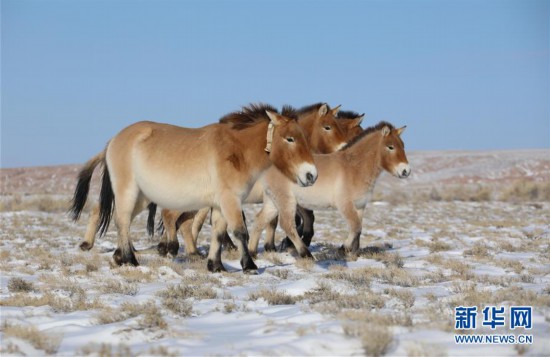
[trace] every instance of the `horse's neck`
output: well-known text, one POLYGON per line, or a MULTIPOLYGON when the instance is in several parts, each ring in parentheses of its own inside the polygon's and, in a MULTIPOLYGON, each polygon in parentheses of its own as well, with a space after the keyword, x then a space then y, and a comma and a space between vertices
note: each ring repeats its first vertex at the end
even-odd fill
POLYGON ((298 122, 300 126, 303 130, 307 140, 309 141, 309 139, 312 135, 314 122, 315 122, 315 117, 314 113, 310 112, 302 114, 298 117, 298 122))
POLYGON ((271 166, 271 162, 268 155, 264 149, 265 149, 267 141, 267 132, 268 122, 266 121, 241 130, 234 131, 234 135, 238 138, 240 149, 245 159, 246 163, 251 175, 258 175, 260 174, 271 166))
POLYGON ((367 135, 359 141, 347 149, 340 152, 346 159, 342 160, 347 170, 351 172, 366 186, 365 189, 369 189, 370 187, 376 180, 382 171, 381 160, 382 149, 380 143, 381 137, 380 132, 376 131, 367 135))

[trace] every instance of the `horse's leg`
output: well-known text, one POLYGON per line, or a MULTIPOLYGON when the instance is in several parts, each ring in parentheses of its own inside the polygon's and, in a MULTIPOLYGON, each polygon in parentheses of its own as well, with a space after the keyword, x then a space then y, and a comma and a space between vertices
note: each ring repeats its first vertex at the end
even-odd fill
POLYGON ((222 246, 221 241, 221 237, 227 230, 227 225, 226 221, 222 215, 219 208, 212 208, 211 218, 212 224, 212 232, 210 248, 208 255, 207 268, 210 272, 226 271, 221 260, 221 250, 222 246))
POLYGON ((197 244, 198 236, 201 229, 211 209, 210 207, 206 207, 199 210, 196 214, 192 222, 192 236, 195 242, 195 246, 197 244))
POLYGON ((99 204, 96 204, 91 211, 84 239, 79 246, 81 250, 86 251, 90 250, 94 246, 95 240, 95 236, 97 232, 97 224, 99 220, 99 211, 100 209, 99 204))
POLYGON ((120 265, 127 264, 131 264, 135 266, 139 265, 134 253, 134 249, 131 240, 129 232, 136 205, 140 199, 140 192, 136 185, 132 183, 129 183, 125 186, 121 185, 115 188, 115 218, 118 234, 117 248, 113 254, 113 258, 116 264, 120 265))
POLYGON ((275 219, 277 219, 278 211, 273 201, 266 195, 264 195, 263 204, 262 208, 256 215, 254 220, 254 224, 251 233, 250 240, 248 243, 248 247, 249 251, 253 256, 257 256, 257 250, 260 238, 263 231, 268 224, 275 219))
POLYGON ((364 209, 356 209, 352 202, 348 202, 348 203, 339 208, 340 213, 347 222, 349 230, 348 236, 342 248, 343 248, 346 253, 357 253, 359 249, 360 245, 360 238, 362 227, 362 220, 364 209))
POLYGON ((302 238, 306 246, 309 247, 311 243, 312 238, 314 234, 314 225, 315 217, 313 211, 302 207, 298 206, 303 223, 303 233, 302 238))
MULTIPOLYGON (((147 207, 150 202, 142 195, 139 195, 138 199, 136 202, 131 218, 131 222, 133 222, 133 219, 139 214, 147 207)), ((136 250, 132 243, 132 248, 135 253, 136 250)))
POLYGON ((165 256, 169 253, 173 256, 177 256, 179 249, 179 243, 177 239, 177 232, 176 223, 181 213, 182 212, 165 209, 163 209, 161 213, 163 223, 165 231, 157 247, 158 252, 161 256, 165 256))
POLYGON ((248 249, 249 236, 243 217, 240 199, 231 193, 227 193, 221 197, 220 204, 221 212, 227 223, 230 232, 232 232, 236 240, 236 244, 241 254, 241 265, 243 269, 243 272, 255 271, 258 269, 251 256, 248 249))
POLYGON ((310 252, 298 234, 295 223, 296 205, 296 200, 292 197, 286 197, 286 199, 282 199, 279 201, 283 204, 279 208, 280 225, 288 236, 296 249, 301 258, 313 258, 310 252))
POLYGON ((265 241, 264 245, 264 249, 266 252, 271 251, 276 251, 275 244, 274 245, 276 229, 278 222, 278 213, 274 218, 270 220, 266 228, 265 241))
MULTIPOLYGON (((313 228, 314 220, 314 216, 313 211, 304 208, 298 205, 297 208, 297 216, 301 217, 301 223, 299 227, 297 225, 297 233, 301 236, 304 243, 309 248, 314 233, 313 228)), ((285 237, 281 243, 280 247, 280 251, 285 251, 290 248, 294 248, 293 244, 289 237, 285 237)), ((298 220, 295 221, 298 222, 298 220)))
POLYGON ((199 253, 197 248, 195 239, 193 237, 192 228, 193 224, 197 211, 192 211, 190 212, 186 212, 181 215, 178 220, 179 230, 182 233, 184 240, 186 254, 191 255, 198 255, 199 253))

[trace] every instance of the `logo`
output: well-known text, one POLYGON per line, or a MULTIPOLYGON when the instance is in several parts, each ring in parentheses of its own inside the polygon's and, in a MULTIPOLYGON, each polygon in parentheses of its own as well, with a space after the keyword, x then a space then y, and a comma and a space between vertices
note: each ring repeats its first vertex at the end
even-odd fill
MULTIPOLYGON (((455 330, 477 330, 478 315, 480 315, 481 321, 481 326, 489 327, 491 330, 508 325, 510 330, 532 330, 532 306, 512 306, 507 313, 505 306, 485 306, 479 314, 476 306, 460 306, 455 308, 455 330)), ((511 334, 455 334, 455 343, 460 344, 533 344, 533 336, 529 334, 511 334)))

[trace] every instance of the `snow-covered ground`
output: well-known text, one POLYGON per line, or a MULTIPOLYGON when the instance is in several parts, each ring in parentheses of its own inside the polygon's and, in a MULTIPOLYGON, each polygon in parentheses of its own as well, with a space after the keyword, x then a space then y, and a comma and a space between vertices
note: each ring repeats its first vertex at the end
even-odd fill
MULTIPOLYGON (((260 253, 257 260, 259 275, 244 275, 240 270, 238 253, 225 252, 223 257, 228 273, 208 274, 205 260, 188 258, 182 247, 176 259, 160 258, 152 247, 157 243, 146 236, 144 214, 136 218, 132 231, 141 267, 112 268, 108 263, 117 240, 113 229, 89 252, 79 251, 78 245, 84 234, 86 218, 74 224, 65 214, 30 211, 0 212, 0 334, 2 355, 129 355, 400 355, 550 355, 550 203, 458 202, 428 202, 376 203, 370 204, 364 216, 360 256, 342 258, 337 251, 346 236, 345 223, 335 211, 316 212, 316 232, 312 246, 315 262, 297 259, 292 253, 260 253), (506 307, 516 306, 533 306, 532 329, 510 329, 509 322, 493 331, 488 326, 469 331, 455 330, 455 306, 478 306, 478 327, 482 318, 481 310, 487 306, 506 307), (465 334, 533 335, 534 343, 525 345, 457 345, 453 335, 465 334)), ((210 227, 206 226, 199 239, 200 250, 207 251, 210 227)), ((248 221, 252 222, 258 205, 246 208, 248 221)))

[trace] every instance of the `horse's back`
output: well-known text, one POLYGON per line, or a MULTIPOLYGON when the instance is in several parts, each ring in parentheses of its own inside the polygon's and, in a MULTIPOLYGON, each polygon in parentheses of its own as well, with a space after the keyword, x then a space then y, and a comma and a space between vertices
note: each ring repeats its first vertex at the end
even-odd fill
POLYGON ((152 201, 157 203, 163 207, 175 209, 195 209, 195 202, 199 207, 204 202, 212 200, 212 194, 208 188, 214 174, 216 164, 212 159, 214 152, 214 145, 219 129, 214 125, 196 129, 179 127, 174 125, 143 121, 131 125, 124 129, 111 140, 108 149, 107 157, 109 168, 115 168, 115 172, 111 173, 115 180, 119 179, 124 184, 135 185, 152 201), (180 205, 184 202, 191 204, 184 207, 180 205), (181 197, 188 197, 188 200, 181 200, 181 197))

